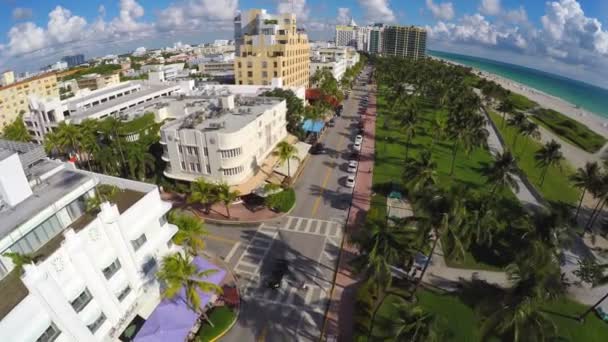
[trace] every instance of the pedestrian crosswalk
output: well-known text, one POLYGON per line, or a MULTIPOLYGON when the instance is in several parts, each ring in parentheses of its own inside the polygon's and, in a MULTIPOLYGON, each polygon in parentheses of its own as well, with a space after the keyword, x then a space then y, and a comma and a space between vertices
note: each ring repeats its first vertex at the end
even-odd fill
POLYGON ((280 230, 284 230, 307 234, 319 235, 337 239, 341 239, 343 234, 343 224, 337 220, 324 220, 291 216, 287 216, 285 219, 277 221, 272 221, 261 224, 263 228, 272 228, 280 230))
POLYGON ((264 227, 260 227, 237 262, 234 269, 238 276, 248 275, 250 276, 258 274, 260 267, 265 256, 271 248, 272 245, 278 233, 276 229, 269 229, 264 227))
POLYGON ((244 289, 242 293, 242 297, 245 301, 252 300, 266 304, 276 305, 295 308, 300 308, 305 307, 317 312, 322 313, 327 304, 329 297, 329 290, 315 285, 304 288, 293 286, 288 286, 277 289, 272 289, 264 287, 258 287, 251 285, 244 289))

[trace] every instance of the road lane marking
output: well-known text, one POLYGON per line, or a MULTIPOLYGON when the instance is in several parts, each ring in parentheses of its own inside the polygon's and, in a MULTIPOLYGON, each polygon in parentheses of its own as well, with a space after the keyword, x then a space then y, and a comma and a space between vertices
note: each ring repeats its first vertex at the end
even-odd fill
POLYGON ((228 254, 225 258, 226 263, 227 262, 230 262, 231 259, 234 255, 239 246, 240 246, 241 242, 237 242, 232 248, 228 254))
POLYGON ((210 235, 206 235, 205 237, 211 240, 214 240, 226 243, 233 244, 239 243, 239 241, 238 240, 234 240, 218 236, 208 234, 210 235))
MULTIPOLYGON (((316 217, 316 212, 317 212, 321 202, 322 197, 328 182, 331 175, 335 169, 335 167, 333 168, 328 166, 328 169, 326 173, 325 177, 321 186, 320 193, 314 203, 311 214, 312 218, 316 217)), ((341 136, 339 141, 337 145, 337 152, 341 151, 342 144, 344 140, 344 136, 341 136)))

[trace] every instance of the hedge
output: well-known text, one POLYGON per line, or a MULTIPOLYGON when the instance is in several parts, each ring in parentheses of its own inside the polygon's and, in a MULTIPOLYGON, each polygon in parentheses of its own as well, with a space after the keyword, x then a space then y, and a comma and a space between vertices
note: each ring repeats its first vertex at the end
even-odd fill
POLYGON ((296 198, 295 192, 291 187, 281 192, 268 196, 265 200, 265 204, 270 208, 279 212, 287 212, 292 209, 295 204, 296 198))

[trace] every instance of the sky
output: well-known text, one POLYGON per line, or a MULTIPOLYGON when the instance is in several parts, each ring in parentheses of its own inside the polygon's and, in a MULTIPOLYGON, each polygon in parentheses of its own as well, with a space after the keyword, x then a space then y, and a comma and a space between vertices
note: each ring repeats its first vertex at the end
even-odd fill
POLYGON ((128 52, 140 46, 151 48, 171 46, 176 42, 195 44, 233 37, 232 19, 237 11, 252 8, 265 8, 272 12, 295 12, 301 26, 306 28, 312 40, 330 40, 334 38, 334 25, 348 23, 352 17, 359 25, 377 22, 396 24, 425 26, 428 31, 428 48, 489 58, 539 69, 608 88, 608 0, 530 0, 526 1, 504 0, 238 0, 0 0, 0 69, 34 70, 58 60, 65 54, 82 53, 89 57, 128 52))

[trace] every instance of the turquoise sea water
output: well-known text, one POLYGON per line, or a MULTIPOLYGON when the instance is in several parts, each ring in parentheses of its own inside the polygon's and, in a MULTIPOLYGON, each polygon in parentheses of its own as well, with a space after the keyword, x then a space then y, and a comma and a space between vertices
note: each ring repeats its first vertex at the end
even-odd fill
POLYGON ((578 81, 557 75, 548 73, 534 69, 487 59, 450 53, 435 51, 429 51, 430 55, 442 58, 456 62, 504 77, 562 99, 589 111, 608 118, 608 89, 602 88, 578 81))

